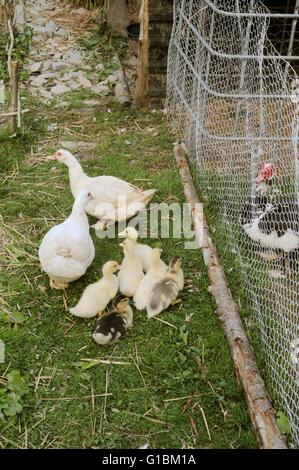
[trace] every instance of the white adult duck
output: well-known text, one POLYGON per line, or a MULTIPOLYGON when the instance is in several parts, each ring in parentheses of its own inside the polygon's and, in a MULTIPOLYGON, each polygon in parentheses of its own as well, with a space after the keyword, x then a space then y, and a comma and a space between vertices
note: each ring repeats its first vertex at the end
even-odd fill
POLYGON ((42 270, 46 272, 50 279, 50 287, 57 289, 62 289, 67 288, 69 283, 76 280, 86 273, 85 272, 94 259, 95 253, 94 245, 89 233, 89 222, 85 210, 87 205, 92 199, 91 193, 87 190, 81 190, 75 200, 71 214, 64 222, 51 228, 43 239, 39 249, 39 258, 42 270))
POLYGON ((150 201, 155 193, 155 190, 150 190, 144 191, 133 185, 114 176, 104 176, 90 177, 85 174, 80 164, 74 156, 69 151, 61 149, 55 153, 52 158, 68 166, 71 191, 75 199, 81 189, 88 189, 92 194, 94 198, 86 207, 86 212, 91 215, 105 221, 120 222, 132 217, 146 206, 150 201))

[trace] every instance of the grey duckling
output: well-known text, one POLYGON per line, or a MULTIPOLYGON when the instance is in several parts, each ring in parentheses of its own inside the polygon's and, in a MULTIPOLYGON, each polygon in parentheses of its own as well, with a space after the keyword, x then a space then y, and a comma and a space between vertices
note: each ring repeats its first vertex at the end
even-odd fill
POLYGON ((146 309, 148 318, 152 318, 158 315, 167 308, 174 303, 178 296, 180 290, 182 290, 184 285, 184 277, 182 269, 182 262, 181 258, 176 256, 170 261, 168 269, 166 273, 165 278, 155 284, 152 290, 147 303, 146 309))

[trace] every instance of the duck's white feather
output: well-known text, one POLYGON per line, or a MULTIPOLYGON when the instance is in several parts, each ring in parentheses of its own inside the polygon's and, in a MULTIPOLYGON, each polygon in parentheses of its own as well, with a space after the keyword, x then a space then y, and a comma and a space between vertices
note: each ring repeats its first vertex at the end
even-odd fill
POLYGON ((72 213, 67 220, 51 229, 45 236, 39 248, 39 258, 42 270, 46 272, 51 279, 55 281, 68 283, 80 278, 85 272, 94 259, 95 251, 93 243, 89 233, 89 226, 87 217, 85 211, 85 206, 89 199, 84 204, 84 198, 88 191, 82 191, 78 196, 74 204, 72 213))
POLYGON ((61 154, 61 157, 57 156, 58 160, 67 165, 69 169, 70 188, 75 198, 82 189, 87 189, 93 194, 94 200, 89 203, 86 208, 86 212, 91 215, 97 217, 97 213, 101 214, 101 204, 111 204, 111 218, 109 212, 105 218, 107 220, 126 220, 125 218, 131 217, 144 208, 152 198, 156 190, 151 190, 143 191, 137 187, 117 177, 104 175, 95 177, 90 177, 85 174, 80 164, 70 152, 61 149, 57 154, 61 154), (119 215, 123 217, 118 218, 118 213, 114 214, 113 209, 120 207, 119 215), (124 205, 127 210, 124 210, 124 205))

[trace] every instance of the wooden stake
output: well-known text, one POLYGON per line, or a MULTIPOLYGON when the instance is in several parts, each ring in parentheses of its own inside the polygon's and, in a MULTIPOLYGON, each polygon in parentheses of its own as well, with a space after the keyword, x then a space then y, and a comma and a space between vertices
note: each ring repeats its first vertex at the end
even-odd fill
MULTIPOLYGON (((209 226, 203 213, 203 226, 205 243, 202 249, 204 261, 207 267, 212 289, 211 291, 217 306, 217 313, 227 337, 234 366, 237 377, 241 381, 253 426, 261 447, 266 449, 287 448, 285 440, 278 428, 275 417, 275 412, 272 406, 263 380, 260 375, 253 352, 244 328, 237 308, 228 285, 224 271, 220 263, 215 246, 211 238, 209 226)), ((193 205, 200 202, 192 178, 183 145, 175 145, 174 154, 180 173, 187 202, 193 205)))
POLYGON ((18 118, 18 98, 19 94, 18 73, 18 62, 11 62, 11 72, 10 77, 11 89, 10 110, 12 113, 16 113, 11 116, 11 129, 12 133, 15 133, 17 128, 18 118))
POLYGON ((134 102, 136 106, 141 107, 148 107, 149 101, 148 93, 149 83, 149 0, 142 0, 142 3, 139 16, 140 20, 140 33, 138 45, 138 54, 137 77, 134 102))

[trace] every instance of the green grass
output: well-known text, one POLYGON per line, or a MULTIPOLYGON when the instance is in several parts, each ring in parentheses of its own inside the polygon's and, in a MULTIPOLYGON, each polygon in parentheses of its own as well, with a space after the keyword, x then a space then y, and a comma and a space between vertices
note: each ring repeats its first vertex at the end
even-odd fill
MULTIPOLYGON (((152 447, 179 448, 183 446, 215 448, 236 447, 256 447, 241 389, 236 384, 226 340, 214 312, 215 306, 207 290, 209 284, 200 251, 185 251, 180 240, 148 240, 153 245, 162 246, 165 260, 176 254, 183 256, 187 283, 182 296, 183 303, 160 315, 162 319, 172 324, 174 328, 156 320, 148 321, 143 313, 135 312, 135 325, 126 338, 114 347, 101 349, 91 339, 92 321, 74 320, 64 308, 62 293, 49 290, 47 277, 41 273, 36 256, 39 243, 49 227, 65 218, 69 213, 72 203, 66 167, 37 160, 34 166, 28 162, 31 147, 36 148, 35 139, 57 138, 42 133, 42 119, 35 123, 32 115, 29 121, 35 125, 26 135, 13 140, 3 137, 0 153, 3 179, 0 210, 5 223, 3 227, 5 243, 1 250, 1 283, 2 305, 6 311, 21 311, 26 320, 23 324, 0 323, 0 334, 6 345, 6 363, 0 370, 18 369, 22 374, 30 374, 31 394, 24 396, 24 409, 18 418, 2 422, 0 443, 5 447, 24 446, 24 429, 28 430, 28 447, 136 447, 148 441, 152 447), (113 365, 100 364, 88 369, 82 369, 81 361, 108 357, 129 364, 113 365), (211 441, 206 430, 201 409, 203 410, 209 426, 211 441), (104 394, 107 389, 111 396, 92 399, 92 395, 104 394), (193 399, 171 400, 196 394, 193 399), (201 359, 201 367, 195 362, 194 355, 201 359), (191 427, 191 417, 196 424, 197 432, 191 427)), ((144 186, 158 188, 156 201, 184 200, 180 179, 172 157, 172 138, 167 132, 161 113, 145 113, 134 110, 124 111, 105 98, 100 110, 94 112, 94 119, 86 116, 81 132, 98 143, 97 159, 83 163, 89 174, 114 174, 133 182, 144 186)), ((99 240, 93 234, 96 250, 96 259, 85 277, 72 284, 67 292, 69 306, 74 305, 85 286, 99 277, 101 266, 109 259, 122 260, 117 240, 99 240)), ((76 109, 57 114, 55 109, 38 108, 39 118, 44 117, 46 122, 58 121, 60 132, 71 128, 78 116, 76 109)), ((49 153, 57 147, 49 142, 49 153)))
POLYGON ((153 202, 184 202, 182 185, 172 154, 173 136, 169 134, 162 112, 142 112, 133 108, 124 110, 108 97, 100 98, 100 105, 92 111, 85 111, 82 101, 89 96, 82 92, 70 95, 67 109, 56 108, 55 101, 48 108, 28 96, 25 105, 33 110, 30 116, 26 115, 26 130, 12 140, 7 133, 0 134, 1 201, 0 252, 0 337, 6 345, 6 363, 0 366, 0 387, 8 387, 8 373, 17 369, 30 387, 30 392, 20 396, 22 412, 10 418, 0 419, 0 446, 5 448, 24 447, 36 448, 67 447, 133 448, 148 442, 152 448, 238 448, 252 448, 256 445, 241 387, 236 382, 228 346, 215 312, 215 305, 208 291, 209 282, 200 251, 185 250, 182 239, 145 240, 152 245, 163 247, 163 258, 167 261, 174 255, 182 255, 186 280, 181 303, 159 316, 169 325, 156 320, 148 321, 144 313, 135 311, 134 327, 123 340, 113 347, 100 348, 91 339, 92 322, 73 318, 65 308, 75 304, 86 285, 99 278, 102 265, 109 259, 122 260, 118 239, 99 240, 92 232, 97 257, 84 277, 70 285, 65 299, 62 292, 50 290, 48 279, 40 270, 37 254, 39 244, 49 228, 65 219, 69 215, 73 201, 70 191, 66 167, 42 158, 58 149, 59 137, 96 142, 95 159, 82 162, 89 175, 107 174, 116 175, 147 189, 155 187, 158 191, 153 202), (88 361, 109 359, 120 364, 93 363, 88 361), (48 133, 46 125, 57 123, 57 130, 48 133))

